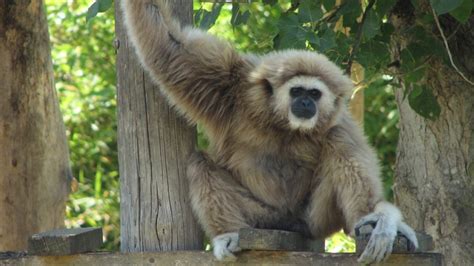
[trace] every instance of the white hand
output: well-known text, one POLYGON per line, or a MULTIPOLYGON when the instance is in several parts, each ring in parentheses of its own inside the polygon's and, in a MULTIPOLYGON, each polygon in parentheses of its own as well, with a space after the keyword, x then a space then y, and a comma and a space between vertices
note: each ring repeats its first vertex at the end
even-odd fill
POLYGON ((234 252, 236 252, 240 251, 240 249, 238 245, 239 240, 239 236, 237 232, 233 232, 231 233, 227 233, 219 235, 213 238, 212 242, 213 248, 213 253, 215 257, 219 260, 223 260, 227 258, 235 258, 234 252))
POLYGON ((397 231, 401 233, 418 249, 418 242, 414 230, 402 221, 395 219, 384 213, 371 213, 360 220, 355 227, 357 229, 366 224, 377 224, 371 234, 368 244, 358 260, 361 263, 367 263, 380 262, 386 259, 391 254, 397 231))

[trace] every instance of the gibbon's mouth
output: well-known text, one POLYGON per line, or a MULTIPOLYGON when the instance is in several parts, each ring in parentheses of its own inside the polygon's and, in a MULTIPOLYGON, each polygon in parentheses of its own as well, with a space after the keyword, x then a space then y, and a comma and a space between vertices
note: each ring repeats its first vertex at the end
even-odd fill
POLYGON ((309 119, 313 118, 316 114, 316 108, 309 109, 305 108, 292 108, 291 112, 292 112, 294 116, 300 119, 309 119))
POLYGON ((316 126, 318 119, 318 114, 317 110, 313 112, 305 111, 304 110, 304 114, 306 115, 298 117, 292 110, 289 113, 289 125, 291 129, 298 130, 311 130, 316 126))
POLYGON ((306 97, 299 97, 292 103, 291 107, 291 111, 293 115, 297 118, 302 119, 310 119, 316 115, 317 109, 316 105, 314 101, 306 97))

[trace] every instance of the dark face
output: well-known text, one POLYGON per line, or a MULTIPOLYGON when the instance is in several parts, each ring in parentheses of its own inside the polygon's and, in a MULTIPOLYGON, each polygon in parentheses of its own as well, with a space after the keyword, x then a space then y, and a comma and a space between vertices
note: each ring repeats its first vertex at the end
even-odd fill
POLYGON ((317 104, 322 95, 321 91, 317 89, 309 89, 302 87, 294 87, 290 89, 291 103, 291 112, 297 117, 303 119, 309 119, 313 117, 317 112, 317 104))

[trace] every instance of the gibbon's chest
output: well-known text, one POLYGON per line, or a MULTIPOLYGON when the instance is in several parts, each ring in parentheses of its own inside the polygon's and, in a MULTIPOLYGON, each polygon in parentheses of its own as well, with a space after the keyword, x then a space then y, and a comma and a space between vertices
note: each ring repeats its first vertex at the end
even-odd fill
POLYGON ((301 160, 294 159, 284 154, 268 154, 247 151, 245 157, 241 157, 240 163, 235 170, 237 177, 243 186, 247 188, 256 198, 267 204, 282 210, 292 212, 296 212, 307 196, 310 190, 313 177, 313 169, 301 160))

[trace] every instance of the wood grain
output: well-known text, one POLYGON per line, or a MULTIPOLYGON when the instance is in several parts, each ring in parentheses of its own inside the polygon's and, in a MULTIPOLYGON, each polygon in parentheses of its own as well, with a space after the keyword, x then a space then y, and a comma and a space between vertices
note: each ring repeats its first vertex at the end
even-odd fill
POLYGON ((34 233, 64 226, 64 211, 72 177, 69 165, 69 154, 65 129, 54 84, 48 28, 43 1, 38 0, 24 1, 10 1, 0 0, 0 250, 26 250, 28 237, 34 233))
POLYGON ((28 254, 33 255, 68 255, 86 252, 87 251, 94 251, 102 245, 103 239, 102 228, 76 228, 72 229, 58 229, 35 234, 28 239, 28 254))
MULTIPOLYGON (((121 189, 121 250, 125 252, 156 251, 191 249, 201 249, 203 244, 202 233, 192 214, 188 201, 188 189, 185 174, 185 164, 188 156, 195 146, 196 137, 195 128, 190 127, 169 107, 158 86, 154 84, 139 64, 131 43, 129 43, 122 21, 122 13, 117 4, 116 15, 116 26, 118 54, 117 60, 118 88, 118 142, 121 189)), ((176 17, 186 24, 191 23, 192 13, 192 0, 173 1, 176 17)))
POLYGON ((251 228, 244 228, 239 230, 239 247, 243 250, 259 250, 276 251, 280 250, 283 251, 303 251, 324 252, 324 240, 313 240, 304 238, 300 233, 278 230, 257 229, 251 228))
MULTIPOLYGON (((184 266, 188 265, 192 266, 197 265, 311 265, 340 266, 357 265, 357 256, 354 254, 324 254, 305 252, 246 251, 240 253, 235 261, 220 262, 216 260, 210 252, 184 251, 178 252, 138 253, 118 254, 120 253, 98 253, 84 254, 69 256, 53 256, 45 257, 33 256, 15 257, 15 254, 10 254, 10 258, 3 259, 0 252, 0 265, 23 265, 27 266, 32 265, 38 266, 47 265, 180 265, 184 266)), ((430 266, 441 266, 442 255, 435 253, 419 253, 417 254, 393 254, 387 261, 379 265, 430 266)))

